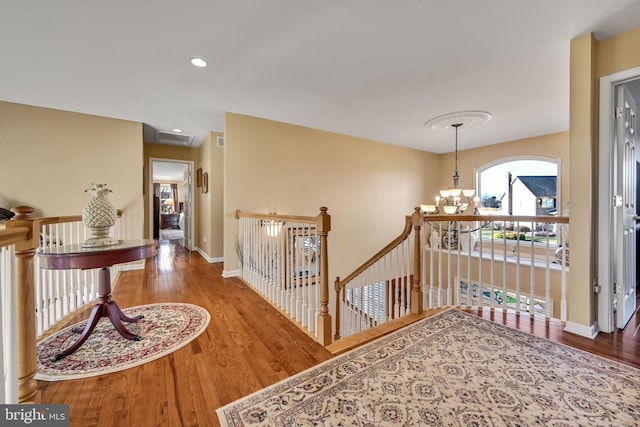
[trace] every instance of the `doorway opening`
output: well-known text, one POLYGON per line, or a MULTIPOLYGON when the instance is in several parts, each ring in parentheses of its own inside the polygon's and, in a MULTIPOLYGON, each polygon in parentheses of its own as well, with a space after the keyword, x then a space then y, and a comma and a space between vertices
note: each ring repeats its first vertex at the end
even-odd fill
POLYGON ((192 161, 188 161, 168 159, 150 158, 149 183, 149 235, 158 240, 178 240, 183 247, 189 250, 193 250, 194 216, 192 176, 194 166, 192 161))
POLYGON ((618 329, 623 329, 635 311, 638 285, 636 269, 638 264, 637 257, 640 250, 636 229, 640 213, 638 206, 637 192, 640 185, 638 181, 638 157, 635 145, 638 141, 636 130, 635 117, 640 96, 640 67, 600 78, 600 114, 598 208, 598 242, 597 251, 599 292, 597 296, 597 323, 599 331, 612 332, 618 329))

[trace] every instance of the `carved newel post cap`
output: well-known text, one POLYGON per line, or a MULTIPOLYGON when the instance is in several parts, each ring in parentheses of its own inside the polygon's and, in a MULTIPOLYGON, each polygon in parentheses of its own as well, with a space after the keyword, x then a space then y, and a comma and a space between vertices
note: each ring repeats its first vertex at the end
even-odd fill
POLYGON ((21 220, 32 219, 34 214, 35 210, 33 207, 27 206, 16 206, 11 209, 11 212, 15 213, 15 216, 11 219, 14 220, 21 220))

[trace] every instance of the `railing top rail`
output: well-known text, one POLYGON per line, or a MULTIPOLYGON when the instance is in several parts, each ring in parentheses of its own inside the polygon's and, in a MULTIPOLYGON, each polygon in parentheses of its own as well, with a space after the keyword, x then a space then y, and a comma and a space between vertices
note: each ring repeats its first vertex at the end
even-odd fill
POLYGON ((274 214, 252 213, 236 210, 236 218, 238 219, 241 217, 261 219, 277 220, 282 221, 299 222, 318 223, 318 216, 306 216, 284 215, 274 214))
POLYGON ((60 223, 64 223, 82 221, 82 215, 68 215, 70 216, 48 217, 39 218, 41 225, 47 225, 60 223))
POLYGON ((394 248, 404 241, 409 235, 412 229, 412 216, 405 216, 405 225, 401 234, 377 253, 342 280, 336 280, 335 286, 335 290, 338 291, 361 273, 380 259, 394 248))
MULTIPOLYGON (((47 225, 60 223, 77 222, 82 221, 82 215, 70 215, 66 216, 45 217, 37 218, 41 225, 47 225)), ((119 219, 122 215, 122 211, 120 209, 116 209, 116 215, 119 219)))
POLYGON ((428 222, 448 222, 452 221, 485 222, 499 221, 510 222, 526 222, 549 223, 556 223, 569 224, 569 217, 559 216, 522 216, 500 215, 451 215, 443 214, 441 215, 425 215, 424 220, 428 222))
POLYGON ((27 227, 14 227, 12 228, 0 229, 0 247, 3 247, 27 240, 29 237, 31 229, 27 227))

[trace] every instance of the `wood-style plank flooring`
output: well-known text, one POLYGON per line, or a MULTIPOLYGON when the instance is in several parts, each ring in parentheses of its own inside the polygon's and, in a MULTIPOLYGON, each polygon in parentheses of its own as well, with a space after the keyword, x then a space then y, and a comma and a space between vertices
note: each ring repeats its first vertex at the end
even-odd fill
MULTIPOLYGON (((145 270, 122 273, 112 296, 123 307, 159 302, 184 302, 200 305, 211 313, 211 321, 206 331, 186 346, 167 356, 140 366, 116 373, 79 380, 52 382, 38 381, 42 403, 70 404, 72 427, 112 426, 219 426, 215 409, 331 358, 331 354, 308 337, 268 303, 237 279, 222 279, 222 264, 208 264, 199 254, 186 251, 178 244, 162 241, 157 256, 147 262, 145 270)), ((477 314, 558 342, 575 346, 640 368, 640 316, 636 315, 624 332, 611 334, 600 334, 595 341, 563 332, 559 322, 530 321, 528 317, 485 311, 477 314)), ((69 324, 88 318, 89 311, 68 320, 69 324)))

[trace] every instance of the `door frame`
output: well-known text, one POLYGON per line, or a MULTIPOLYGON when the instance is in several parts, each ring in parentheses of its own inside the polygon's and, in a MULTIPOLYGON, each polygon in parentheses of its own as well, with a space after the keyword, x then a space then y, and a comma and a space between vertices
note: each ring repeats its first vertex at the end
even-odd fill
POLYGON ((188 216, 188 229, 184 232, 189 234, 190 239, 185 238, 185 242, 190 241, 192 247, 185 247, 189 250, 194 250, 193 245, 194 240, 195 205, 195 194, 193 182, 194 161, 173 159, 151 157, 149 158, 148 185, 147 194, 149 195, 148 199, 149 209, 148 219, 149 225, 149 236, 153 236, 153 182, 154 162, 161 162, 180 163, 186 165, 191 181, 190 190, 191 208, 186 207, 188 216))
POLYGON ((598 239, 597 252, 598 279, 599 291, 597 295, 597 329, 602 332, 613 332, 615 328, 613 298, 613 273, 616 267, 613 263, 612 251, 613 247, 611 239, 614 213, 613 202, 614 191, 612 174, 615 169, 614 164, 616 157, 614 141, 615 123, 614 119, 615 107, 615 87, 625 82, 640 78, 640 66, 605 76, 600 78, 599 136, 598 187, 598 208, 597 235, 598 239))

